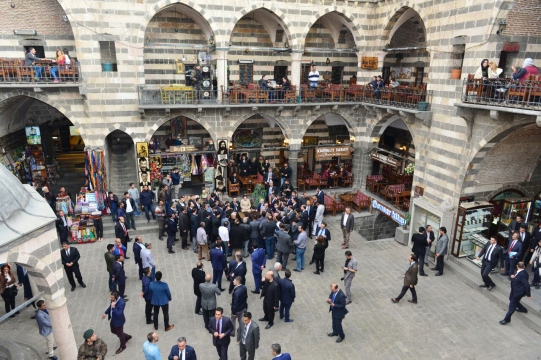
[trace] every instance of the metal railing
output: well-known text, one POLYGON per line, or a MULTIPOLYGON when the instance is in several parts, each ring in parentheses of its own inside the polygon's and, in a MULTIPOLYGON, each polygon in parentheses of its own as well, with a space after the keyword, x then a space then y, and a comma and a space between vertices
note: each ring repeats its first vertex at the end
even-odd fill
POLYGON ((541 110, 541 78, 532 76, 531 80, 527 80, 521 82, 510 79, 467 79, 463 81, 462 100, 464 103, 468 103, 491 106, 517 108, 529 110, 541 110))
POLYGON ((299 90, 294 87, 290 89, 277 88, 262 90, 256 85, 252 84, 246 87, 234 86, 220 91, 214 90, 195 90, 191 87, 179 85, 168 86, 152 85, 138 87, 139 105, 168 105, 215 104, 218 98, 222 104, 231 105, 264 104, 294 104, 329 103, 364 103, 425 111, 430 111, 432 93, 423 88, 404 87, 375 89, 368 85, 333 85, 314 87, 302 86, 299 90))
POLYGON ((79 64, 75 63, 67 65, 58 65, 49 61, 43 61, 37 62, 33 65, 27 66, 23 65, 25 62, 18 59, 0 59, 0 84, 43 83, 76 83, 82 81, 79 64))

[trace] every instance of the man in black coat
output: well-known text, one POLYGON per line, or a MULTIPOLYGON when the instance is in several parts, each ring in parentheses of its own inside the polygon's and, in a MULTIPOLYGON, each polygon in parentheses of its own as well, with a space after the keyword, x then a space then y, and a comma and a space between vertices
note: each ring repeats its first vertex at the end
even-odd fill
POLYGON ((192 274, 194 290, 194 294, 197 298, 195 308, 195 313, 202 316, 201 305, 201 293, 199 285, 205 282, 205 273, 203 269, 203 264, 200 260, 196 265, 196 267, 192 269, 192 274))
MULTIPOLYGON (((325 240, 325 248, 329 247, 328 246, 328 243, 331 239, 331 234, 329 230, 326 227, 327 224, 325 222, 321 222, 319 230, 316 233, 316 240, 318 236, 323 236, 325 240)), ((314 253, 310 262, 310 265, 314 263, 315 262, 314 253)))
POLYGON ((343 331, 342 322, 348 312, 346 305, 346 298, 345 294, 341 291, 336 283, 330 285, 331 293, 326 301, 329 305, 329 312, 332 312, 332 324, 333 332, 328 334, 329 337, 338 336, 336 342, 340 342, 346 337, 343 331))
POLYGON ((280 287, 277 281, 274 281, 273 271, 267 271, 265 278, 262 282, 262 289, 260 297, 264 297, 263 304, 263 308, 265 316, 258 321, 269 321, 265 329, 269 329, 274 325, 275 310, 279 310, 279 303, 281 295, 280 291, 280 287))
POLYGON ((187 213, 187 208, 185 207, 181 207, 181 211, 179 215, 179 219, 178 219, 180 235, 182 243, 182 249, 184 250, 188 250, 188 234, 190 230, 190 221, 189 217, 187 213))
POLYGON ((234 258, 229 262, 227 276, 230 281, 229 292, 231 294, 235 285, 234 284, 234 279, 237 277, 241 277, 241 284, 245 285, 245 279, 247 271, 247 267, 245 261, 244 263, 242 255, 240 252, 236 252, 234 258))
MULTIPOLYGON (((115 226, 115 237, 120 239, 123 246, 127 247, 127 244, 129 240, 129 234, 128 236, 129 229, 127 229, 124 222, 125 220, 121 215, 118 219, 118 221, 115 226)), ((127 256, 126 259, 130 259, 127 256)))
POLYGON ((55 223, 60 240, 61 244, 68 242, 69 233, 69 229, 68 225, 67 220, 63 211, 61 209, 58 213, 58 216, 55 223))
POLYGON ((240 276, 236 276, 233 280, 234 287, 232 292, 231 311, 231 319, 234 329, 236 320, 238 317, 239 327, 243 317, 243 313, 247 310, 248 306, 247 302, 248 298, 246 286, 242 284, 242 279, 240 276))
POLYGON ((279 308, 280 319, 284 319, 285 316, 285 322, 289 323, 295 321, 289 317, 290 313, 290 309, 295 299, 296 294, 295 293, 295 287, 291 279, 290 281, 291 271, 289 270, 285 270, 285 278, 278 280, 281 289, 280 310, 279 308))
POLYGON ((81 275, 78 262, 80 258, 80 255, 77 248, 71 248, 69 244, 66 242, 62 244, 61 259, 63 265, 69 282, 71 286, 71 291, 75 291, 76 285, 73 277, 74 273, 77 279, 78 283, 84 288, 86 288, 81 275))
POLYGON ((425 227, 420 227, 418 233, 412 235, 412 241, 413 245, 412 247, 412 251, 416 256, 418 260, 419 271, 419 275, 424 276, 428 276, 424 271, 424 258, 428 244, 425 227))
POLYGON ((140 236, 135 236, 135 241, 133 245, 134 258, 135 262, 138 266, 139 270, 139 277, 141 281, 143 277, 143 270, 141 254, 141 249, 145 247, 143 243, 142 242, 142 237, 140 236))
POLYGON ((479 260, 484 255, 483 261, 482 262, 481 273, 484 284, 479 285, 479 287, 485 287, 491 290, 496 286, 492 280, 489 275, 493 268, 497 267, 498 265, 501 254, 501 247, 497 243, 495 237, 491 237, 489 242, 485 245, 483 249, 479 254, 476 260, 479 260))
POLYGON ((172 213, 166 223, 167 241, 168 254, 172 254, 176 252, 172 249, 175 239, 176 233, 178 229, 177 227, 177 223, 176 214, 172 213))
POLYGON ((126 276, 123 265, 124 257, 121 255, 115 255, 115 262, 113 265, 113 280, 118 286, 118 290, 119 296, 124 298, 124 301, 128 301, 127 296, 124 295, 126 283, 126 276))
POLYGON ((528 281, 528 273, 524 269, 524 262, 518 262, 516 266, 516 273, 513 275, 511 275, 511 290, 509 298, 510 302, 508 311, 504 319, 499 322, 501 325, 505 325, 511 321, 511 317, 515 311, 526 313, 529 311, 520 303, 522 297, 526 296, 531 299, 530 285, 528 281))

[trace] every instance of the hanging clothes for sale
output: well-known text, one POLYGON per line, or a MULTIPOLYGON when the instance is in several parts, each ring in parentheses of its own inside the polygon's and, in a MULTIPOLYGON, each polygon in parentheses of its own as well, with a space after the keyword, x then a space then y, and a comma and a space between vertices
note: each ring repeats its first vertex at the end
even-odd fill
POLYGON ((66 195, 66 196, 56 198, 56 211, 63 211, 66 215, 72 213, 73 213, 73 205, 70 197, 66 195))

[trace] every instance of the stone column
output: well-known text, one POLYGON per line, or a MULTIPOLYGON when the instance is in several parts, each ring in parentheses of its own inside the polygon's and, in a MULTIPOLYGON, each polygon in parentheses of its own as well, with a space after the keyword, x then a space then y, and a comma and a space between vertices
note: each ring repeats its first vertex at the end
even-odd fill
POLYGON ((53 334, 58 348, 58 357, 61 359, 76 359, 78 351, 68 310, 66 299, 64 295, 64 289, 62 289, 53 295, 47 294, 44 295, 44 299, 49 313, 53 330, 53 334))
POLYGON ((288 162, 290 167, 292 171, 291 180, 291 186, 295 189, 297 189, 297 169, 299 149, 291 149, 290 147, 289 154, 289 160, 288 162))
POLYGON ((360 189, 364 186, 364 179, 366 179, 366 166, 364 166, 363 162, 366 151, 363 151, 362 147, 360 142, 356 141, 352 144, 354 151, 352 158, 352 173, 354 177, 354 181, 353 188, 360 189))
POLYGON ((298 90, 300 89, 301 79, 301 61, 303 53, 303 51, 297 50, 293 50, 291 54, 291 80, 290 78, 291 85, 295 85, 298 90))
POLYGON ((216 55, 217 63, 215 71, 215 75, 217 79, 217 84, 218 88, 217 95, 217 103, 222 103, 222 93, 223 95, 222 89, 226 89, 229 85, 227 79, 227 61, 228 49, 221 49, 216 51, 216 55))

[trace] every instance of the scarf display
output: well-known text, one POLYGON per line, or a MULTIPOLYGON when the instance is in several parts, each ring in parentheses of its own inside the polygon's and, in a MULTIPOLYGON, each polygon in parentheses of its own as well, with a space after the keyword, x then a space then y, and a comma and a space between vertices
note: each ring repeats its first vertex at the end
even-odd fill
POLYGON ((99 210, 104 210, 104 205, 105 193, 107 189, 106 172, 105 165, 104 150, 87 150, 85 153, 85 176, 87 179, 89 189, 95 191, 96 197, 96 201, 99 210))

